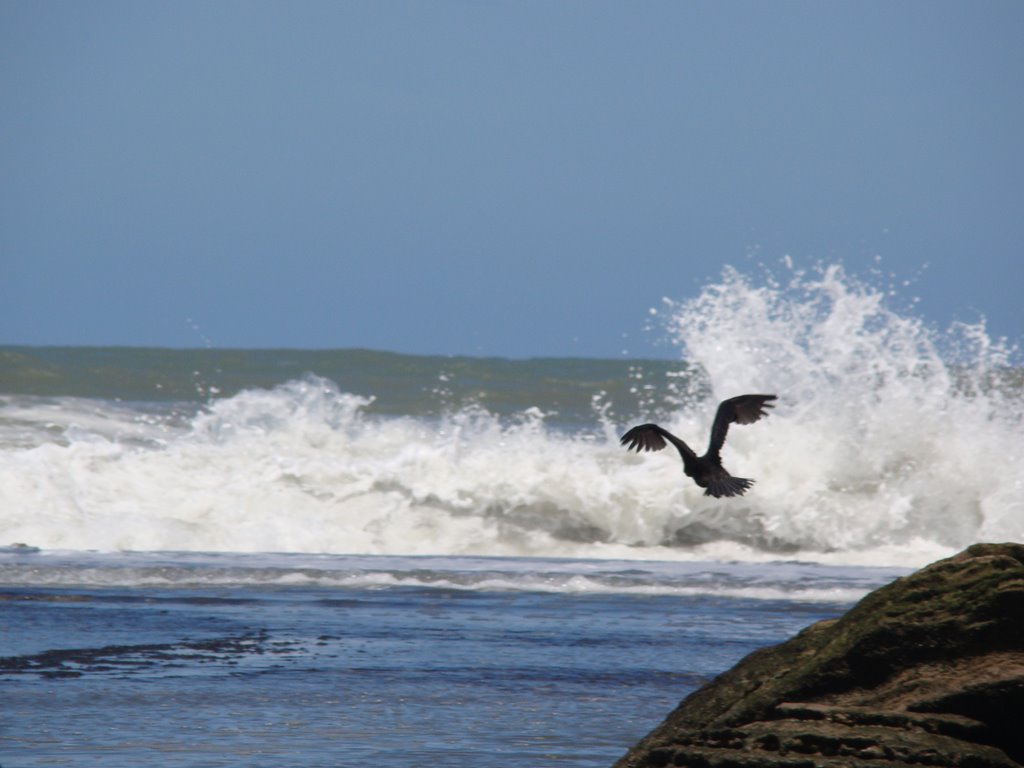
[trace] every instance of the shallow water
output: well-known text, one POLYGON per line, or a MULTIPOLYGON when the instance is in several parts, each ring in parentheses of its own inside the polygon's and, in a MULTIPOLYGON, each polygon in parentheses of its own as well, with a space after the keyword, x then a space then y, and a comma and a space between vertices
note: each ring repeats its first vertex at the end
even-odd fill
POLYGON ((374 766, 392 762, 434 766, 532 768, 543 765, 608 766, 668 713, 683 696, 758 647, 783 640, 815 620, 840 614, 854 597, 898 574, 892 569, 829 568, 805 564, 642 563, 484 558, 353 558, 170 554, 112 555, 7 551, 1 555, 0 623, 4 628, 0 663, 6 725, 0 752, 3 766, 163 766, 374 766), (759 589, 762 598, 737 597, 739 588, 759 589), (832 601, 810 599, 830 592, 844 599, 832 601))

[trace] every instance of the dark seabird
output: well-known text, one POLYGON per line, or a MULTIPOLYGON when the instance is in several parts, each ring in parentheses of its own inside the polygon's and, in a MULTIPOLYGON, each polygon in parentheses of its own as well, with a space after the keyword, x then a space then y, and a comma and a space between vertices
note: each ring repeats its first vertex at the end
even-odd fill
POLYGON ((645 451, 657 451, 665 448, 667 439, 677 448, 682 458, 685 474, 694 479, 697 485, 706 489, 705 494, 716 498, 740 496, 755 482, 751 479, 734 477, 722 466, 719 452, 723 445, 731 423, 746 424, 754 423, 768 414, 764 409, 775 407, 767 401, 776 399, 777 395, 747 394, 725 400, 720 403, 711 431, 709 446, 704 456, 698 456, 685 442, 658 425, 652 423, 635 426, 622 436, 621 442, 628 450, 645 451))

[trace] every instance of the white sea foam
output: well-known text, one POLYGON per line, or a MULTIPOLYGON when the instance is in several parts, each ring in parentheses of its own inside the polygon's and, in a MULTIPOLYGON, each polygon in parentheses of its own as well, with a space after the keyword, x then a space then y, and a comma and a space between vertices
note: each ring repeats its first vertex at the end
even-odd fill
POLYGON ((884 290, 864 286, 834 266, 810 275, 797 272, 784 284, 730 271, 690 302, 668 303, 660 312, 687 358, 705 368, 712 398, 682 405, 667 426, 702 449, 717 399, 749 391, 778 392, 778 406, 768 420, 731 430, 722 458, 734 474, 758 479, 747 497, 713 500, 682 476, 677 456, 626 454, 616 440, 626 424, 602 423, 585 435, 551 429, 536 408, 509 422, 473 407, 433 420, 370 417, 363 411, 368 401, 313 375, 270 390, 248 390, 184 417, 91 400, 9 401, 2 415, 5 448, 0 453, 0 537, 48 549, 306 552, 764 560, 795 556, 821 562, 920 565, 978 540, 1024 540, 1024 459, 1019 388, 994 382, 1010 358, 1006 345, 990 340, 979 324, 937 334, 916 318, 886 308, 884 290), (955 370, 944 364, 940 347, 959 345, 955 370))
POLYGON ((746 536, 801 549, 830 552, 905 551, 912 558, 931 549, 955 549, 976 540, 1024 540, 1024 450, 1020 385, 1005 380, 1014 349, 986 335, 983 324, 957 325, 940 335, 917 318, 888 309, 883 290, 863 284, 833 265, 809 274, 795 272, 786 286, 767 278, 760 284, 731 269, 695 301, 670 306, 670 325, 688 356, 703 363, 715 394, 764 389, 781 394, 777 416, 766 429, 735 429, 728 445, 743 460, 727 459, 759 479, 756 497, 750 497, 746 536))
POLYGON ((553 559, 306 555, 207 553, 142 553, 46 552, 0 549, 0 583, 10 586, 77 588, 139 588, 207 591, 211 589, 264 588, 347 590, 402 589, 477 592, 528 592, 581 595, 618 595, 730 598, 734 599, 848 603, 903 574, 901 569, 855 569, 804 563, 731 564, 691 562, 553 559))

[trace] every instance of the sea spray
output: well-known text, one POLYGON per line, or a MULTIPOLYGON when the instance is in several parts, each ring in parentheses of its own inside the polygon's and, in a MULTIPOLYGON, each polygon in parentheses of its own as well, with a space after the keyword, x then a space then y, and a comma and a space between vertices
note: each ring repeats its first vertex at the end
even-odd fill
MULTIPOLYGON (((981 539, 1024 539, 1021 387, 1011 348, 974 324, 938 334, 913 315, 889 308, 885 290, 862 283, 835 266, 808 273, 793 271, 786 281, 729 270, 692 300, 668 303, 659 313, 686 360, 654 378, 638 363, 620 368, 633 405, 594 382, 589 419, 565 413, 566 393, 581 394, 566 361, 530 363, 545 381, 528 402, 506 390, 500 396, 517 406, 495 410, 487 381, 508 369, 508 361, 448 364, 443 383, 436 376, 407 389, 408 414, 375 411, 374 391, 350 392, 316 371, 270 387, 251 386, 205 402, 120 402, 112 398, 7 396, 0 403, 0 529, 5 540, 50 549, 217 551, 765 560, 783 557, 843 563, 919 564, 981 539), (683 477, 678 457, 668 452, 638 456, 622 451, 617 437, 636 420, 658 420, 702 451, 718 399, 751 391, 776 392, 780 399, 770 419, 732 429, 722 455, 729 470, 758 482, 744 498, 711 500, 683 477), (472 395, 436 408, 439 387, 456 392, 460 371, 473 368, 472 395)), ((398 377, 408 361, 392 355, 386 362, 398 377)), ((230 360, 217 359, 227 377, 230 360)))
MULTIPOLYGON (((770 429, 732 430, 727 448, 740 457, 726 459, 760 480, 756 494, 744 500, 745 530, 735 537, 761 547, 821 551, 864 551, 879 548, 914 548, 928 543, 954 549, 977 539, 1024 538, 1024 473, 1020 387, 1011 364, 1017 351, 1003 340, 990 340, 982 324, 956 324, 941 334, 919 319, 888 307, 886 290, 851 277, 837 264, 810 271, 792 270, 784 283, 769 273, 757 280, 731 268, 693 300, 665 305, 666 325, 688 360, 702 366, 714 399, 743 391, 780 392, 779 409, 770 429)), ((707 515, 692 516, 694 530, 716 536, 722 525, 708 531, 707 515)), ((679 429, 694 430, 687 411, 679 413, 679 429)), ((679 526, 677 536, 686 541, 689 524, 679 526)))

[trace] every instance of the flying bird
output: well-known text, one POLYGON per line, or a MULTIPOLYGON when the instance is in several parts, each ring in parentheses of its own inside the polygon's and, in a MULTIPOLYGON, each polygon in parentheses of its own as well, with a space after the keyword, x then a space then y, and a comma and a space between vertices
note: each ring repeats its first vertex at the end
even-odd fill
POLYGON ((633 427, 623 435, 620 442, 629 450, 644 451, 657 451, 664 448, 667 440, 676 447, 682 458, 685 474, 693 479, 697 485, 705 489, 705 495, 718 498, 740 496, 755 482, 751 479, 734 477, 722 466, 720 452, 731 423, 750 424, 769 414, 763 409, 775 407, 770 401, 778 397, 773 394, 745 394, 722 401, 719 406, 712 426, 708 448, 704 456, 698 456, 685 442, 658 425, 650 423, 633 427))

